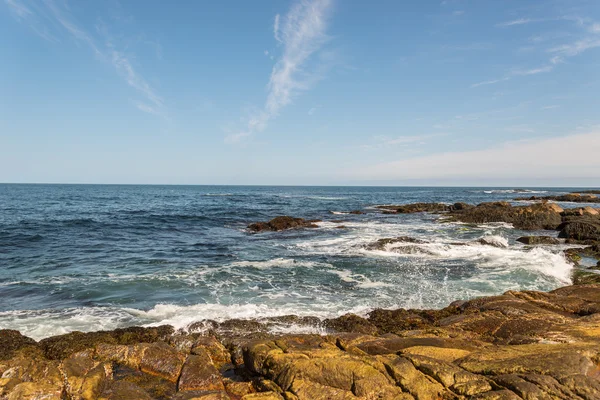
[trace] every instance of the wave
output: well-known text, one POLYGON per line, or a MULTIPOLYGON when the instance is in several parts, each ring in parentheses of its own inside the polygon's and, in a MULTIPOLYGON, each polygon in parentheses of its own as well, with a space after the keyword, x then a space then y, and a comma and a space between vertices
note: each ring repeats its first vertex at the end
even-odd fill
POLYGON ((548 191, 544 190, 539 190, 519 189, 496 189, 492 190, 484 190, 483 193, 490 194, 511 194, 524 193, 539 194, 548 193, 548 191))

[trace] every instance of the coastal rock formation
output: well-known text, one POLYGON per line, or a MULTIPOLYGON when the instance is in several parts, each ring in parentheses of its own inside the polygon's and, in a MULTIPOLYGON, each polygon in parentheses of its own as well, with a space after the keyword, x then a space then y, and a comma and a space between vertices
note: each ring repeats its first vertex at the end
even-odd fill
POLYGON ((375 207, 380 209, 387 213, 406 213, 429 212, 442 212, 450 210, 450 206, 442 203, 412 203, 414 204, 398 205, 380 205, 375 207))
POLYGON ((556 204, 543 203, 524 206, 513 206, 507 202, 491 202, 489 203, 482 203, 476 206, 451 212, 449 216, 451 220, 469 223, 477 223, 504 222, 512 224, 516 229, 533 230, 548 229, 555 230, 562 222, 562 218, 561 214, 564 210, 556 204))
POLYGON ((292 229, 303 228, 315 228, 319 227, 314 222, 320 222, 320 220, 306 220, 302 218, 298 218, 287 216, 278 216, 267 222, 259 222, 251 224, 247 227, 250 231, 255 233, 269 231, 280 231, 292 229))
POLYGON ((365 246, 366 250, 385 250, 388 246, 400 243, 404 243, 419 244, 427 243, 426 241, 406 236, 391 238, 383 238, 376 241, 365 246))
POLYGON ((558 237, 563 238, 580 240, 587 240, 600 241, 600 218, 581 218, 577 219, 568 219, 557 228, 560 230, 558 237))
POLYGON ((553 245, 560 244, 560 240, 554 237, 546 236, 525 236, 517 238, 516 241, 527 245, 553 245))
POLYGON ((576 193, 572 193, 563 195, 549 196, 533 196, 526 198, 518 198, 514 200, 537 201, 549 201, 566 202, 589 203, 600 203, 600 198, 592 193, 595 191, 590 192, 585 192, 584 194, 576 193))
MULTIPOLYGON (((133 328, 104 332, 67 334, 36 342, 11 330, 0 330, 0 399, 211 399, 231 400, 274 399, 314 400, 337 399, 600 399, 600 284, 564 287, 547 293, 534 291, 509 291, 502 295, 455 302, 442 310, 374 310, 365 318, 351 314, 322 322, 329 329, 326 335, 271 335, 264 329, 254 332, 263 322, 247 320, 246 331, 219 330, 218 326, 204 334, 173 331, 171 327, 133 328)), ((288 316, 281 319, 310 324, 315 320, 288 316)))

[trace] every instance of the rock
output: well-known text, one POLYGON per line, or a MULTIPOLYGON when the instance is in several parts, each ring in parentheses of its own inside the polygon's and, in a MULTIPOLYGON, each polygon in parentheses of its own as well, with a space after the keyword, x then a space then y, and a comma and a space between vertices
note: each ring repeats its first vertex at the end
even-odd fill
POLYGON ((500 248, 507 248, 508 244, 505 242, 503 238, 499 238, 492 236, 487 236, 477 240, 476 243, 478 244, 495 247, 500 248))
POLYGON ((466 203, 460 202, 456 202, 458 203, 454 203, 451 207, 451 211, 460 211, 472 208, 475 206, 466 203))
POLYGON ((139 367, 141 371, 150 374, 158 376, 171 382, 177 382, 179 376, 185 361, 185 357, 174 349, 165 343, 159 342, 148 345, 142 350, 142 354, 139 367))
POLYGON ((395 213, 406 213, 429 212, 443 212, 448 211, 452 208, 446 204, 440 203, 412 203, 414 204, 396 205, 380 205, 375 207, 388 212, 395 213))
POLYGON ((130 344, 144 342, 153 342, 166 340, 174 331, 173 327, 166 325, 148 328, 136 327, 124 328, 111 331, 103 331, 84 333, 75 331, 67 334, 44 339, 39 342, 39 346, 43 349, 45 356, 51 359, 61 359, 65 358, 69 355, 86 349, 95 347, 98 343, 130 344))
POLYGON ((427 242, 422 240, 406 236, 391 238, 386 238, 380 239, 375 242, 369 244, 364 247, 368 250, 386 250, 387 246, 392 245, 398 243, 405 243, 422 244, 427 242))
POLYGON ((536 196, 532 196, 528 198, 518 198, 514 200, 540 201, 547 201, 566 202, 589 203, 600 203, 600 198, 594 195, 589 193, 584 194, 574 193, 570 193, 572 194, 549 196, 538 197, 536 196))
POLYGON ((556 229, 562 222, 561 213, 563 209, 554 204, 544 203, 525 206, 512 206, 506 202, 494 202, 490 203, 482 203, 474 207, 460 210, 451 211, 449 218, 455 221, 478 224, 494 222, 504 222, 512 224, 517 229, 529 230, 556 229))
POLYGON ((253 321, 221 323, 231 329, 215 336, 178 332, 167 337, 135 330, 137 338, 163 339, 152 342, 136 341, 136 336, 124 337, 122 332, 104 332, 86 336, 82 334, 49 338, 42 348, 12 332, 5 332, 6 343, 25 343, 24 347, 15 346, 11 357, 0 360, 0 399, 146 399, 209 400, 270 399, 298 400, 341 399, 515 399, 523 398, 600 399, 600 283, 583 285, 563 287, 547 293, 535 291, 509 291, 501 295, 454 302, 442 310, 374 310, 365 318, 350 314, 324 321, 322 326, 330 330, 328 335, 271 334, 267 330, 250 335, 242 329, 290 323, 318 323, 319 319, 289 316, 253 321), (71 352, 77 346, 87 347, 79 352, 71 352))
POLYGON ((84 351, 73 355, 61 363, 61 370, 68 380, 67 393, 71 399, 92 400, 97 398, 112 377, 112 368, 110 364, 101 363, 93 359, 93 352, 89 351, 84 351))
POLYGON ((353 314, 347 314, 337 318, 325 320, 324 325, 330 329, 339 332, 351 332, 371 334, 376 334, 378 331, 377 327, 376 327, 368 321, 363 318, 353 314))
POLYGON ((37 347, 37 342, 34 340, 25 336, 21 335, 21 333, 15 330, 3 329, 0 332, 0 360, 5 360, 9 359, 13 357, 16 351, 29 347, 37 347))
POLYGON ((349 212, 349 214, 358 215, 366 214, 363 211, 359 210, 353 210, 349 212))
POLYGON ((267 231, 281 231, 290 229, 307 228, 316 228, 319 226, 314 223, 317 222, 321 222, 318 220, 306 220, 302 218, 296 218, 288 216, 278 216, 267 222, 259 222, 251 224, 247 227, 250 231, 255 233, 267 231))
POLYGON ((525 236, 517 238, 516 241, 528 245, 555 245, 560 244, 560 240, 556 238, 548 236, 525 236))
POLYGON ((139 400, 152 400, 152 397, 146 392, 142 389, 136 385, 130 382, 124 381, 118 381, 113 383, 103 392, 100 398, 108 400, 132 400, 134 399, 139 400))
POLYGON ((198 351, 199 355, 189 355, 184 365, 178 384, 178 391, 224 391, 225 388, 219 372, 212 362, 210 357, 207 352, 198 351))
POLYGON ((580 240, 589 240, 600 241, 600 220, 588 219, 577 219, 564 222, 558 228, 560 231, 558 236, 561 238, 566 238, 580 240))

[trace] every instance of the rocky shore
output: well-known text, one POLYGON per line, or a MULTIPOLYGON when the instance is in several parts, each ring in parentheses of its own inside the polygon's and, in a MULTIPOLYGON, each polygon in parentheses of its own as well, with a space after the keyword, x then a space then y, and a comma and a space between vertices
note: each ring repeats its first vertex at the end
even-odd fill
MULTIPOLYGON (((457 301, 440 310, 375 309, 365 316, 349 314, 324 320, 314 317, 283 316, 254 320, 230 320, 221 323, 198 316, 198 321, 179 331, 170 326, 138 327, 88 333, 76 332, 36 341, 12 330, 0 330, 0 399, 111 399, 247 400, 404 399, 600 399, 600 275, 596 270, 579 267, 572 277, 575 284, 549 292, 512 291, 496 296, 457 301), (282 326, 296 332, 320 332, 316 334, 276 334, 282 326)), ((525 205, 512 205, 506 202, 483 203, 478 205, 427 203, 377 206, 378 212, 389 213, 429 212, 439 214, 441 223, 449 221, 471 224, 506 222, 521 230, 554 230, 556 235, 524 236, 516 240, 526 246, 573 245, 563 252, 576 265, 583 257, 600 259, 600 211, 589 207, 564 209, 553 203, 543 202, 525 205)), ((249 233, 278 232, 290 229, 317 229, 320 221, 281 216, 268 221, 248 225, 249 233)), ((402 236, 393 238, 382 238, 368 245, 366 249, 377 250, 400 245, 408 250, 425 242, 420 239, 402 236)), ((508 246, 483 238, 477 240, 477 245, 508 246)))
MULTIPOLYGON (((600 399, 600 285, 566 286, 548 293, 532 291, 509 291, 502 295, 455 302, 440 310, 374 310, 365 318, 350 314, 320 322, 324 335, 270 334, 267 321, 230 321, 220 324, 208 320, 195 326, 205 328, 197 333, 193 326, 186 332, 175 332, 171 326, 120 329, 107 332, 82 333, 77 332, 36 341, 10 330, 0 330, 0 398, 5 399, 265 399, 319 400, 324 399, 600 399)), ((316 324, 319 320, 289 316, 280 319, 302 324, 316 324)))

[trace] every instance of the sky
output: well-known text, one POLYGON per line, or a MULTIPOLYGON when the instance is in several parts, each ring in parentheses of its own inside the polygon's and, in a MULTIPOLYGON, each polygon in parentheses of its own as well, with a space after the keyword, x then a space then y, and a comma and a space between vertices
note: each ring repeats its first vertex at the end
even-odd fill
POLYGON ((600 0, 427 0, 421 1, 269 0, 255 1, 63 0, 0 0, 0 182, 45 183, 228 184, 301 185, 470 185, 493 186, 600 186, 600 0))

